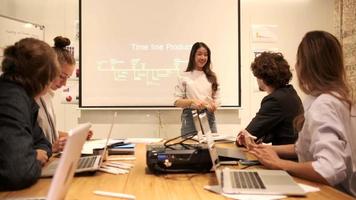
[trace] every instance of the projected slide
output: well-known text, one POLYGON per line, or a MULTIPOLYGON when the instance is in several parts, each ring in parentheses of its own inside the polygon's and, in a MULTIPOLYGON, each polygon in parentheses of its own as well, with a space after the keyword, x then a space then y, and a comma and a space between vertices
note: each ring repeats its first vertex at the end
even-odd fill
POLYGON ((212 66, 217 75, 221 90, 222 105, 235 107, 240 105, 239 98, 239 86, 240 82, 239 67, 239 9, 237 0, 109 0, 81 0, 81 35, 80 64, 81 70, 80 85, 80 107, 172 107, 174 102, 174 89, 177 82, 177 76, 186 69, 189 57, 191 46, 198 41, 206 43, 210 47, 212 54, 212 66))

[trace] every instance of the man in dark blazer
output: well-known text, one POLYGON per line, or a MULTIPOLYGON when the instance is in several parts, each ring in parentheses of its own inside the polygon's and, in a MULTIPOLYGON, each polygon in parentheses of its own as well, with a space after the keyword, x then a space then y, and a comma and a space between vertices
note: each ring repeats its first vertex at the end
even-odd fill
POLYGON ((246 138, 253 138, 257 142, 272 143, 272 145, 292 144, 296 141, 297 137, 296 131, 293 127, 293 121, 295 117, 303 113, 302 103, 298 95, 292 85, 288 84, 292 77, 289 65, 281 53, 264 52, 257 56, 251 65, 251 69, 254 75, 257 79, 259 90, 267 92, 267 96, 263 98, 260 108, 256 115, 245 129, 240 131, 236 141, 238 145, 246 145, 246 138))

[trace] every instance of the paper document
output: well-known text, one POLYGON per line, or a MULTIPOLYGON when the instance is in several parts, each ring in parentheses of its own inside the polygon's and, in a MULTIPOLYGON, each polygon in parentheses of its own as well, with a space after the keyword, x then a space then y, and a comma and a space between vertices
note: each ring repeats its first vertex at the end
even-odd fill
POLYGON ((243 194, 230 194, 222 193, 222 190, 220 186, 218 185, 208 185, 203 187, 205 189, 215 193, 221 194, 226 197, 233 199, 246 200, 273 200, 287 198, 287 196, 283 195, 261 195, 243 194))
POLYGON ((127 138, 125 141, 125 143, 143 143, 145 144, 154 143, 160 142, 164 139, 160 138, 127 138))
MULTIPOLYGON (((205 189, 212 192, 216 193, 221 194, 226 197, 233 199, 246 200, 271 200, 287 198, 287 196, 283 195, 263 195, 243 194, 229 194, 223 193, 221 187, 218 185, 208 185, 204 186, 204 190, 205 189)), ((307 193, 311 192, 315 192, 320 191, 320 189, 316 187, 314 187, 307 185, 299 183, 298 185, 304 189, 307 193)))
POLYGON ((311 192, 317 192, 321 190, 317 187, 310 186, 305 184, 299 183, 298 184, 304 191, 308 193, 311 192))
MULTIPOLYGON (((216 133, 212 133, 212 138, 214 141, 225 140, 234 142, 236 140, 236 136, 234 135, 229 135, 216 133)), ((203 141, 206 141, 206 136, 204 135, 202 136, 203 141)), ((198 139, 198 136, 197 135, 192 138, 194 139, 198 139)))

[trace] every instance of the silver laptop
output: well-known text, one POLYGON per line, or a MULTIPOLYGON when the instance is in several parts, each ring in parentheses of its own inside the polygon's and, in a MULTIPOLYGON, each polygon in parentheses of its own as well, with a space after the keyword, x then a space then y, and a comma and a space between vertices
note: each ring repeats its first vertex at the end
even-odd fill
MULTIPOLYGON (((117 115, 117 113, 115 112, 112 120, 109 132, 107 136, 105 145, 101 155, 88 156, 80 157, 77 168, 76 167, 75 173, 93 173, 99 170, 103 162, 103 159, 106 153, 108 143, 111 136, 112 131, 115 119, 117 115)), ((50 163, 42 169, 41 177, 52 177, 54 174, 58 166, 58 160, 56 160, 50 163)))
MULTIPOLYGON (((202 129, 206 131, 211 131, 207 118, 207 116, 206 112, 203 112, 198 115, 196 111, 197 110, 193 110, 193 118, 195 127, 197 131, 197 136, 196 136, 200 143, 205 142, 206 142, 206 138, 204 132, 205 131, 201 131, 202 129), (206 123, 202 123, 202 126, 200 126, 198 117, 203 118, 203 116, 206 120, 206 123)), ((231 135, 216 133, 211 133, 212 136, 215 141, 219 141, 234 142, 236 139, 236 137, 231 135)))
POLYGON ((289 174, 282 170, 244 170, 225 168, 221 170, 218 169, 220 163, 217 151, 215 145, 214 140, 212 140, 208 133, 207 137, 207 141, 210 155, 215 173, 218 180, 219 185, 221 186, 224 193, 243 194, 271 194, 286 195, 305 196, 306 194, 304 190, 297 184, 289 174))
POLYGON ((80 125, 76 128, 72 130, 72 134, 69 136, 61 157, 59 160, 58 167, 51 183, 47 197, 41 197, 9 198, 6 200, 42 200, 46 199, 51 200, 64 200, 68 190, 72 179, 81 154, 81 150, 87 136, 87 134, 91 126, 88 122, 80 125))
MULTIPOLYGON (((218 136, 215 135, 222 135, 220 134, 211 133, 208 120, 206 113, 199 113, 201 114, 194 113, 193 116, 194 124, 197 131, 198 140, 200 143, 208 141, 207 140, 207 134, 215 141, 218 136)), ((240 149, 234 146, 235 147, 216 147, 216 150, 220 158, 224 160, 237 160, 246 159, 245 153, 240 149)))

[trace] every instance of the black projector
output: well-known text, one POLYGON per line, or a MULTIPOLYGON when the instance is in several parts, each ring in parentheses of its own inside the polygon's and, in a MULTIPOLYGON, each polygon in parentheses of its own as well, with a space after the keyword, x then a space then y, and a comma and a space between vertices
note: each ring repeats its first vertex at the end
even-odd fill
POLYGON ((147 166, 151 172, 156 173, 179 173, 184 172, 188 173, 201 172, 209 172, 212 167, 212 162, 210 157, 209 150, 207 144, 178 144, 167 146, 163 144, 150 144, 146 146, 146 162, 147 166))

